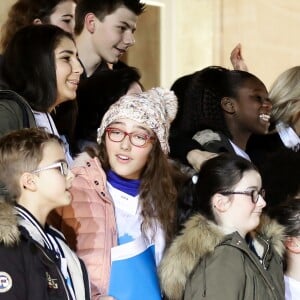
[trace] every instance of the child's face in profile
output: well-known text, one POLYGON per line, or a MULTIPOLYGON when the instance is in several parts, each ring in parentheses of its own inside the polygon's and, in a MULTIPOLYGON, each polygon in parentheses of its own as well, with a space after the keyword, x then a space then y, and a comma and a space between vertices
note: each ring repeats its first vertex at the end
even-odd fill
POLYGON ((54 104, 55 106, 65 101, 71 100, 75 99, 80 77, 83 71, 83 69, 77 57, 77 49, 74 43, 70 38, 64 37, 60 41, 55 50, 56 75, 57 87, 57 98, 54 104))
POLYGON ((39 194, 38 197, 45 208, 49 209, 49 211, 55 208, 63 206, 70 204, 72 198, 69 190, 71 186, 74 176, 70 170, 65 167, 66 160, 64 151, 62 146, 58 142, 51 141, 46 144, 43 151, 43 158, 38 167, 37 166, 37 171, 33 173, 37 176, 34 181, 36 186, 36 192, 39 194), (57 164, 62 163, 64 164, 57 164))
POLYGON ((94 32, 92 36, 95 51, 100 55, 102 59, 111 64, 117 63, 121 56, 126 53, 129 47, 133 46, 135 42, 134 37, 134 33, 136 29, 136 24, 138 18, 136 14, 124 6, 120 6, 120 7, 110 14, 105 16, 105 18, 101 21, 97 18, 94 19, 95 28, 94 32))
POLYGON ((263 209, 266 205, 266 202, 260 194, 261 186, 261 177, 258 172, 254 170, 250 170, 245 172, 242 178, 232 189, 232 193, 227 195, 225 199, 223 199, 225 209, 220 217, 222 223, 225 227, 234 229, 238 231, 241 236, 245 237, 247 233, 255 229, 259 225, 260 219, 263 209), (253 191, 257 191, 254 194, 255 200, 251 195, 253 191))
POLYGON ((121 119, 115 121, 107 127, 115 129, 110 134, 110 138, 108 132, 105 133, 106 148, 108 153, 109 163, 112 170, 120 176, 127 179, 139 179, 142 172, 148 160, 149 155, 153 147, 152 140, 149 138, 153 136, 152 130, 148 128, 143 124, 129 119, 121 119), (119 141, 112 141, 114 140, 118 140, 118 136, 123 135, 125 131, 125 137, 119 141), (129 133, 132 136, 128 136, 129 133), (137 145, 143 145, 141 146, 135 146, 137 145))

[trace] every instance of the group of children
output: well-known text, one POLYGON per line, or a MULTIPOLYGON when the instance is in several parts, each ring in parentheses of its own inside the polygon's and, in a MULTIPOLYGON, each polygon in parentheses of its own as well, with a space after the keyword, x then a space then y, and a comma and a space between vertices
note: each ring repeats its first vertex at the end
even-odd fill
MULTIPOLYGON (((245 70, 230 70, 217 66, 212 66, 178 79, 170 90, 159 88, 143 91, 138 71, 118 62, 119 58, 134 42, 133 35, 138 17, 145 7, 139 0, 81 1, 76 4, 74 0, 46 1, 42 10, 40 0, 18 0, 9 13, 10 21, 24 12, 34 11, 20 28, 9 21, 5 26, 7 33, 2 40, 0 108, 0 282, 0 299, 115 299, 120 300, 145 299, 297 299, 299 292, 298 258, 299 254, 299 181, 287 186, 278 206, 273 205, 265 215, 265 195, 274 185, 265 190, 267 168, 259 162, 271 159, 265 149, 259 147, 259 140, 269 136, 269 127, 276 123, 281 146, 299 154, 299 97, 278 94, 277 102, 275 82, 270 95, 261 80, 245 70), (97 103, 103 91, 103 102, 97 103), (75 158, 74 151, 81 152, 75 158)), ((284 86, 293 86, 296 69, 285 77, 284 86)), ((246 67, 237 48, 234 65, 246 67)), ((293 156, 297 165, 300 156, 293 156)))

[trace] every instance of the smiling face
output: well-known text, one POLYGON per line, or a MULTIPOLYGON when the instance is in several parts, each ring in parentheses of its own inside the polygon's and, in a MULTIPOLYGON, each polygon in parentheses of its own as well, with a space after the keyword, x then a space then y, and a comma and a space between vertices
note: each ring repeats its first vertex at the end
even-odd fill
POLYGON ((126 7, 121 6, 112 13, 113 14, 108 15, 101 21, 95 17, 95 28, 93 36, 92 35, 93 41, 94 49, 97 53, 99 57, 109 63, 113 64, 117 63, 120 57, 126 52, 128 48, 134 45, 135 41, 133 35, 136 29, 137 15, 126 7))
MULTIPOLYGON (((228 195, 222 195, 222 201, 224 209, 222 213, 220 218, 222 226, 227 229, 232 229, 232 231, 238 231, 241 236, 245 237, 245 235, 254 229, 259 225, 261 213, 266 204, 265 200, 260 196, 259 197, 257 203, 253 203, 250 195, 242 194, 230 194, 228 195)), ((250 192, 254 190, 260 191, 261 187, 261 177, 258 172, 253 170, 249 170, 244 173, 242 179, 232 188, 232 192, 250 192)))
POLYGON ((49 19, 49 23, 57 26, 68 32, 72 33, 73 35, 75 23, 74 18, 74 17, 76 5, 74 1, 72 0, 61 1, 55 8, 54 11, 50 16, 49 19))
MULTIPOLYGON (((148 160, 149 155, 153 147, 153 143, 149 142, 143 147, 137 147, 131 144, 128 136, 125 137, 123 141, 119 142, 114 142, 110 140, 107 133, 105 133, 105 138, 106 148, 108 155, 109 163, 111 168, 115 173, 124 178, 129 179, 139 179, 142 172, 148 160)), ((122 119, 114 121, 109 127, 116 128, 125 131, 128 133, 138 133, 148 135, 153 135, 152 131, 144 125, 129 119, 122 119)))
POLYGON ((235 120, 238 124, 238 128, 242 131, 259 134, 263 134, 267 133, 270 125, 270 116, 272 105, 268 97, 268 93, 266 88, 262 82, 254 78, 249 78, 251 79, 246 80, 242 86, 238 89, 237 96, 234 100, 235 116, 235 120))
POLYGON ((55 106, 65 101, 75 99, 76 95, 76 91, 79 83, 80 76, 84 70, 78 60, 77 55, 77 50, 74 43, 70 38, 64 37, 59 43, 55 50, 56 73, 57 81, 57 99, 55 103, 55 106))

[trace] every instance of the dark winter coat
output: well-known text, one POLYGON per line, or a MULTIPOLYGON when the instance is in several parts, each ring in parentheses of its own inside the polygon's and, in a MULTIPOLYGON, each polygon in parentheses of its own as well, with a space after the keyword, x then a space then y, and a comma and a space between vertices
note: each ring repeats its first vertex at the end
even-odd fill
MULTIPOLYGON (((39 238, 36 234, 30 231, 30 226, 26 226, 20 225, 12 205, 1 202, 0 205, 0 299, 11 300, 26 300, 57 300, 72 299, 69 293, 64 279, 54 255, 40 244, 39 238)), ((70 272, 76 295, 78 300, 85 300, 90 299, 88 277, 84 265, 71 253, 67 254, 71 256, 74 263, 71 267, 70 272)), ((67 248, 61 236, 60 245, 65 249, 67 248)))

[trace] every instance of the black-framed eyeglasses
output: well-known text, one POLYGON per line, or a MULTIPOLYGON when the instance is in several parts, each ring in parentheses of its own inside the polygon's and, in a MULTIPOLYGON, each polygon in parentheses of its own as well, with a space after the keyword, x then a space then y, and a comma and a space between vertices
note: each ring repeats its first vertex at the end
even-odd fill
POLYGON ((63 176, 67 176, 69 171, 69 168, 67 162, 63 161, 62 162, 58 162, 44 167, 39 168, 35 170, 31 171, 31 173, 38 173, 45 170, 54 169, 56 168, 60 170, 60 171, 63 176))
POLYGON ((260 195, 263 199, 265 196, 265 190, 263 189, 259 190, 243 191, 228 191, 220 192, 220 194, 225 195, 238 194, 251 196, 251 200, 253 203, 257 203, 259 199, 259 197, 260 195))
POLYGON ((148 143, 155 139, 154 136, 148 135, 143 133, 135 132, 129 133, 123 130, 117 128, 109 127, 105 130, 107 134, 109 139, 113 142, 121 142, 126 138, 124 137, 128 136, 131 144, 137 147, 145 147, 147 143, 148 143))

